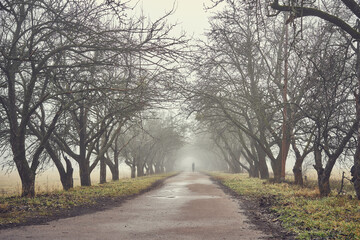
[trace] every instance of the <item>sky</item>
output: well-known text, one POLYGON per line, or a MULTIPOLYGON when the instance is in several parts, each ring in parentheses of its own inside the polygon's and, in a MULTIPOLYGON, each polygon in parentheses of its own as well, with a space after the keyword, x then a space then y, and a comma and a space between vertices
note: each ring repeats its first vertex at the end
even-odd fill
POLYGON ((157 18, 163 16, 166 12, 170 11, 175 6, 175 11, 173 15, 169 17, 169 21, 173 23, 177 22, 179 25, 178 27, 179 31, 184 30, 188 36, 193 36, 197 38, 201 37, 205 30, 209 28, 208 19, 210 12, 205 10, 205 6, 211 6, 211 0, 146 0, 140 0, 137 7, 137 12, 142 8, 145 16, 148 16, 153 22, 157 18))

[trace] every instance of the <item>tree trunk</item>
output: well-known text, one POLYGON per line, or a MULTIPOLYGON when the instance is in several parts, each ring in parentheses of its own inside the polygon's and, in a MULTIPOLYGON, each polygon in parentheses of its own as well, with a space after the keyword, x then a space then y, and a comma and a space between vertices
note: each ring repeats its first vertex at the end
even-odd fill
POLYGON ((327 176, 326 172, 323 167, 322 164, 322 159, 321 150, 318 143, 315 140, 314 149, 314 157, 315 163, 314 167, 317 172, 318 180, 318 185, 321 198, 322 197, 328 196, 330 193, 330 188, 329 179, 330 175, 327 176))
POLYGON ((161 169, 160 164, 155 164, 155 174, 160 174, 161 173, 161 169))
POLYGON ((29 166, 25 155, 25 138, 15 137, 11 138, 12 151, 14 155, 14 161, 16 165, 21 181, 22 185, 22 191, 21 196, 24 197, 34 197, 35 195, 35 174, 29 166))
POLYGON ((149 174, 152 175, 154 174, 153 164, 152 163, 149 167, 149 174))
MULTIPOLYGON (((356 151, 354 157, 354 164, 351 170, 352 178, 352 182, 354 183, 354 187, 357 197, 358 200, 360 200, 360 128, 358 125, 357 138, 357 144, 356 151)), ((360 68, 360 44, 358 41, 357 43, 357 55, 356 68, 358 84, 358 90, 356 94, 355 92, 356 106, 356 116, 357 120, 360 120, 360 68)), ((358 29, 360 29, 360 25, 358 23, 358 29)))
POLYGON ((114 156, 114 169, 112 171, 112 180, 115 181, 119 180, 119 155, 118 142, 117 140, 119 139, 116 139, 115 145, 114 156))
POLYGON ((116 154, 114 154, 114 163, 112 163, 110 159, 106 158, 105 157, 106 164, 109 168, 111 172, 112 176, 112 180, 115 181, 119 180, 119 173, 118 158, 116 158, 116 154))
MULTIPOLYGON (((351 168, 352 182, 354 183, 354 187, 356 194, 358 200, 360 200, 360 168, 360 164, 356 164, 351 168)), ((359 153, 357 153, 354 155, 357 156, 357 160, 359 160, 359 153)), ((358 152, 358 150, 356 151, 358 152)))
POLYGON ((90 169, 90 167, 85 158, 84 160, 83 160, 79 162, 80 180, 81 186, 91 186, 90 169))
POLYGON ((257 167, 255 166, 257 165, 250 165, 249 173, 249 177, 254 178, 259 178, 259 171, 257 167))
POLYGON ((144 167, 144 175, 149 175, 149 166, 145 164, 144 167))
POLYGON ((303 169, 294 167, 293 169, 294 177, 294 183, 297 185, 303 186, 304 182, 303 183, 302 170, 303 169))
MULTIPOLYGON (((295 153, 296 158, 295 163, 293 168, 294 178, 294 183, 297 185, 303 186, 304 182, 303 183, 302 169, 302 165, 306 155, 307 155, 306 150, 307 152, 307 146, 305 149, 303 154, 302 156, 297 146, 294 137, 292 137, 292 142, 291 140, 293 150, 295 153)), ((310 142, 309 143, 310 145, 310 142)))
POLYGON ((90 164, 89 159, 86 158, 86 137, 87 117, 87 111, 84 106, 80 106, 79 127, 80 128, 79 135, 79 144, 80 152, 78 160, 80 174, 80 178, 81 186, 91 186, 91 182, 90 173, 91 173, 90 168, 90 164))
POLYGON ((136 167, 137 169, 137 177, 145 176, 144 175, 144 165, 143 167, 141 163, 139 163, 139 165, 138 163, 136 167))
POLYGON ((232 162, 233 163, 232 168, 232 172, 235 173, 240 173, 241 171, 241 167, 239 163, 234 158, 232 162))
MULTIPOLYGON (((352 168, 351 169, 352 180, 356 194, 358 200, 360 200, 360 127, 358 127, 357 136, 357 146, 356 151, 354 157, 354 164, 352 168)), ((356 98, 356 108, 357 118, 360 119, 360 107, 359 96, 357 93, 356 98)), ((359 90, 360 88, 360 75, 359 77, 359 90)), ((360 89, 359 92, 360 94, 360 89)))
POLYGON ((66 191, 72 188, 73 188, 73 170, 66 172, 64 175, 60 176, 61 182, 64 190, 66 190, 66 191))
MULTIPOLYGON (((281 149, 282 161, 281 166, 282 164, 281 171, 281 176, 282 180, 285 180, 286 174, 286 162, 289 149, 289 142, 290 144, 289 137, 289 131, 287 111, 288 105, 287 95, 288 75, 288 26, 289 25, 285 24, 285 32, 284 53, 284 74, 283 95, 283 115, 282 136, 282 145, 281 149)), ((284 20, 285 19, 289 18, 287 12, 284 16, 284 20)))
POLYGON ((72 188, 73 188, 73 170, 71 162, 65 155, 64 158, 66 165, 66 172, 60 158, 56 153, 49 143, 48 141, 45 146, 45 148, 48 153, 52 159, 57 169, 60 176, 60 180, 62 184, 64 190, 68 190, 72 188))
MULTIPOLYGON (((60 175, 61 180, 63 187, 64 190, 68 190, 72 188, 73 188, 73 169, 70 160, 66 157, 64 157, 66 164, 66 172, 62 172, 60 175)), ((60 171, 58 172, 60 173, 60 171)))
POLYGON ((136 165, 134 164, 132 164, 131 169, 131 178, 135 178, 136 176, 136 165))
POLYGON ((329 180, 329 176, 326 176, 325 172, 323 168, 319 169, 315 169, 317 170, 318 178, 318 184, 320 195, 320 197, 325 197, 329 195, 331 191, 330 186, 329 180))
POLYGON ((62 184, 64 190, 68 190, 72 188, 73 188, 73 170, 72 165, 69 159, 65 156, 64 155, 64 159, 66 163, 66 172, 59 158, 56 154, 54 150, 51 148, 49 144, 47 144, 46 147, 47 151, 51 157, 57 168, 60 176, 60 180, 62 184))
POLYGON ((259 166, 260 178, 263 179, 269 179, 269 172, 265 159, 264 159, 259 162, 259 166))
POLYGON ((34 197, 35 195, 35 174, 26 175, 28 174, 24 175, 26 176, 22 175, 21 174, 22 188, 22 192, 21 196, 24 197, 34 197))
POLYGON ((281 172, 282 170, 282 162, 281 155, 280 155, 274 160, 276 161, 272 161, 271 164, 274 176, 274 181, 277 182, 281 182, 282 178, 281 172))
POLYGON ((269 171, 266 162, 266 154, 264 150, 261 147, 257 146, 256 147, 258 158, 258 167, 260 174, 260 178, 263 179, 269 179, 269 171))
POLYGON ((107 166, 108 166, 111 172, 112 176, 112 181, 116 181, 119 180, 119 151, 118 147, 117 138, 115 141, 115 145, 113 151, 113 157, 114 161, 113 164, 109 158, 105 158, 107 166))
POLYGON ((100 184, 106 183, 106 164, 105 159, 103 156, 100 160, 100 184))
POLYGON ((112 176, 112 180, 114 181, 118 181, 119 179, 119 171, 118 167, 114 169, 111 169, 112 176))
POLYGON ((260 174, 259 176, 259 166, 258 161, 254 160, 253 163, 254 164, 250 166, 251 177, 255 178, 259 178, 260 174))
POLYGON ((304 158, 299 156, 299 158, 297 155, 296 159, 295 164, 293 168, 294 178, 294 183, 297 185, 303 186, 303 182, 302 169, 302 165, 304 158))

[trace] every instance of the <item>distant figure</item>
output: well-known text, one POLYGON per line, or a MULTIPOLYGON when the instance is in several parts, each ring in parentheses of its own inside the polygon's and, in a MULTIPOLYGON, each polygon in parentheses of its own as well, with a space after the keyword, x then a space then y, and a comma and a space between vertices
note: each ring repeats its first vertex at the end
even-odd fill
POLYGON ((192 166, 192 172, 196 171, 195 170, 195 163, 193 161, 192 166))

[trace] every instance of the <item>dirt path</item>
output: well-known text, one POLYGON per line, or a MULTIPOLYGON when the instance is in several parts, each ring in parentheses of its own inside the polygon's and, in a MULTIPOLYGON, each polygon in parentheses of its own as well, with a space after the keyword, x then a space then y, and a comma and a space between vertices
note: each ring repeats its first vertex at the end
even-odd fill
POLYGON ((261 239, 271 237, 257 230, 249 222, 247 218, 239 207, 238 202, 225 193, 205 175, 198 173, 182 173, 165 181, 163 186, 126 202, 120 206, 107 210, 85 215, 52 221, 44 225, 28 226, 0 231, 0 239, 126 239, 233 239, 261 239))

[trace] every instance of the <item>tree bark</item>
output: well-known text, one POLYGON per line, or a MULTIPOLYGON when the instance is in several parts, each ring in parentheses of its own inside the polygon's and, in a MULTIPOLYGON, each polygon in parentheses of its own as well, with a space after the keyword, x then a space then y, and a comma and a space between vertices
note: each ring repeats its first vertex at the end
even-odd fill
POLYGON ((90 169, 88 161, 85 159, 79 163, 79 167, 80 179, 81 186, 91 186, 90 171, 90 169))
POLYGON ((249 176, 249 177, 254 178, 259 178, 259 171, 255 163, 254 165, 250 165, 249 172, 248 170, 249 176))
POLYGON ((105 157, 103 156, 100 160, 100 184, 106 183, 106 166, 105 157))
POLYGON ((66 165, 66 172, 63 166, 59 157, 50 145, 49 143, 46 143, 45 147, 47 152, 49 154, 58 170, 59 176, 60 174, 60 179, 64 190, 68 190, 72 188, 73 188, 73 170, 71 162, 65 155, 64 158, 66 165))
POLYGON ((34 197, 35 195, 35 173, 29 166, 26 159, 25 150, 25 138, 23 137, 13 137, 11 140, 12 151, 14 155, 14 161, 16 165, 21 181, 22 185, 22 191, 21 196, 24 197, 34 197))
POLYGON ((260 174, 260 178, 263 179, 269 179, 269 172, 268 167, 266 163, 266 154, 262 148, 256 143, 255 147, 256 147, 257 154, 258 158, 258 165, 260 174))
POLYGON ((73 169, 70 160, 66 157, 64 157, 64 159, 66 163, 66 172, 60 176, 63 187, 64 190, 68 190, 72 188, 73 188, 73 169))
POLYGON ((91 186, 91 182, 90 173, 91 173, 90 168, 90 163, 86 156, 86 138, 87 118, 87 111, 84 106, 80 106, 79 127, 79 144, 80 152, 78 160, 80 174, 80 178, 81 186, 91 186))
POLYGON ((131 178, 135 178, 136 176, 136 166, 134 163, 131 167, 131 178))
POLYGON ((293 168, 294 178, 294 183, 297 185, 303 186, 304 182, 303 183, 302 169, 302 165, 304 160, 304 156, 301 155, 300 152, 296 146, 294 142, 293 142, 292 146, 295 153, 296 158, 295 163, 293 168))
POLYGON ((143 164, 139 163, 138 163, 136 167, 137 169, 137 177, 145 176, 144 175, 144 168, 143 164))
POLYGON ((112 180, 115 181, 119 180, 119 155, 118 146, 117 139, 115 143, 114 154, 114 166, 112 170, 110 167, 112 174, 112 180))
POLYGON ((330 185, 329 180, 330 174, 328 177, 325 170, 322 165, 322 156, 320 147, 318 143, 316 142, 315 141, 314 148, 314 155, 315 163, 314 167, 317 172, 318 180, 318 186, 321 198, 329 195, 331 190, 330 189, 330 185))
POLYGON ((294 183, 297 185, 303 186, 304 182, 303 183, 302 166, 303 158, 296 158, 296 160, 295 164, 293 168, 294 178, 294 183))
POLYGON ((274 160, 276 161, 272 161, 271 164, 274 176, 274 181, 277 182, 281 182, 282 178, 282 174, 281 173, 282 168, 281 161, 282 163, 281 154, 274 160))
POLYGON ((35 174, 29 173, 31 174, 24 174, 22 173, 20 177, 21 177, 22 185, 22 192, 21 196, 24 197, 34 197, 35 195, 35 174))
MULTIPOLYGON (((356 194, 358 200, 360 200, 360 126, 358 126, 357 131, 357 145, 354 157, 354 164, 351 170, 352 178, 352 182, 354 183, 354 187, 356 194)), ((356 108, 356 115, 357 121, 360 121, 360 69, 360 44, 358 41, 357 46, 357 59, 356 66, 357 74, 358 86, 358 90, 356 94, 355 92, 356 108)), ((358 26, 358 29, 360 29, 360 26, 358 26)))
POLYGON ((119 164, 118 158, 118 154, 115 154, 114 152, 114 163, 112 162, 111 161, 108 157, 105 157, 105 160, 106 164, 109 168, 111 172, 112 176, 112 181, 116 181, 119 180, 119 168, 118 164, 119 164))
POLYGON ((329 195, 331 191, 330 187, 329 176, 326 176, 326 174, 324 174, 324 169, 320 169, 320 173, 318 170, 318 184, 320 193, 320 197, 325 197, 329 195))

